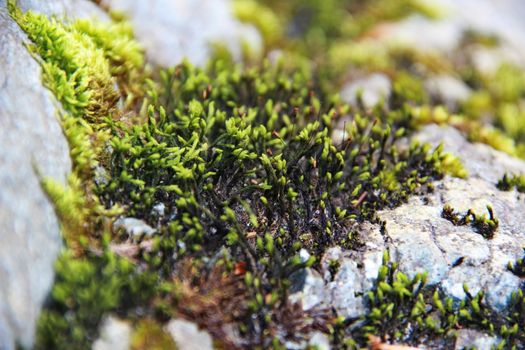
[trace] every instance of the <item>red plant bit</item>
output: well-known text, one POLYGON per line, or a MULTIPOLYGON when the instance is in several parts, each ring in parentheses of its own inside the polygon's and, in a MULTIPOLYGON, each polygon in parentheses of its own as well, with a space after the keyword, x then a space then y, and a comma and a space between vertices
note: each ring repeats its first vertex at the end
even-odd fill
POLYGON ((238 262, 237 264, 236 262, 234 269, 234 273, 236 276, 243 275, 246 273, 246 262, 238 262))

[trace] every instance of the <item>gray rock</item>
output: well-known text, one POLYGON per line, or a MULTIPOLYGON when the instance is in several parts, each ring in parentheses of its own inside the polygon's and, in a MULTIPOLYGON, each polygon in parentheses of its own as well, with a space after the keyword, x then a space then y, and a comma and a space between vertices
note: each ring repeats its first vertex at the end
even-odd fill
MULTIPOLYGON (((506 308, 510 295, 519 288, 522 280, 507 270, 507 263, 522 257, 525 244, 525 218, 522 214, 525 210, 525 196, 514 191, 502 192, 494 186, 504 173, 525 173, 525 162, 495 150, 486 145, 469 143, 455 128, 430 125, 423 128, 416 136, 419 141, 430 142, 434 147, 443 142, 445 151, 458 155, 471 175, 466 179, 447 177, 434 183, 434 192, 422 197, 413 197, 405 204, 397 208, 378 212, 378 218, 385 222, 384 237, 377 226, 366 224, 359 231, 364 246, 356 252, 345 251, 338 247, 330 248, 321 259, 321 273, 325 281, 324 292, 328 294, 325 304, 336 309, 343 316, 356 317, 366 311, 363 295, 373 287, 381 262, 384 249, 389 251, 391 259, 397 262, 401 271, 412 277, 419 272, 428 272, 428 284, 436 286, 458 303, 466 297, 463 286, 467 285, 472 295, 484 290, 488 305, 499 312, 506 308), (487 205, 491 205, 499 222, 499 227, 493 239, 486 240, 470 226, 455 226, 441 215, 444 204, 449 204, 457 211, 464 213, 471 208, 478 214, 487 214, 487 205), (333 267, 338 265, 340 269, 334 273, 333 267)), ((322 287, 316 279, 316 285, 304 286, 303 290, 322 287)))
POLYGON ((425 88, 431 95, 436 97, 443 101, 448 106, 452 108, 456 107, 458 103, 466 101, 471 96, 472 92, 470 88, 462 81, 449 75, 439 75, 437 76, 432 76, 425 81, 425 88))
POLYGON ((242 54, 242 43, 246 42, 257 51, 262 47, 262 40, 259 34, 252 26, 241 23, 233 15, 230 1, 226 0, 154 0, 146 1, 124 0, 103 0, 102 3, 114 10, 122 11, 130 17, 138 40, 144 46, 147 56, 153 63, 163 66, 172 66, 181 62, 184 58, 188 58, 193 64, 204 65, 212 52, 212 43, 223 43, 236 59, 240 58, 242 54))
POLYGON ((309 310, 315 307, 321 307, 325 306, 328 299, 327 292, 325 288, 325 284, 323 279, 315 269, 307 268, 295 273, 292 277, 292 282, 294 285, 292 292, 289 298, 292 303, 296 303, 300 302, 304 310, 309 310))
POLYGON ((128 217, 125 218, 120 218, 116 220, 113 225, 114 230, 119 231, 123 231, 127 233, 131 238, 138 238, 144 236, 151 236, 157 231, 142 220, 136 218, 128 217))
POLYGON ((480 350, 490 350, 497 346, 500 341, 497 337, 490 336, 481 332, 473 330, 464 329, 459 331, 454 348, 456 350, 460 350, 468 348, 474 348, 480 350))
POLYGON ((342 88, 341 97, 345 102, 352 104, 356 104, 358 94, 361 93, 363 103, 367 108, 371 108, 383 100, 387 100, 390 95, 392 89, 390 80, 385 74, 375 73, 368 76, 348 83, 342 88))
POLYGON ((53 282, 53 264, 61 245, 59 226, 53 207, 42 190, 39 176, 52 178, 64 184, 71 167, 68 145, 62 132, 58 117, 56 103, 51 93, 41 84, 41 68, 23 46, 28 40, 7 12, 5 0, 0 0, 0 186, 0 269, 0 336, 2 349, 13 349, 16 340, 26 347, 32 347, 35 324, 41 306, 53 282))
POLYGON ((297 274, 293 280, 294 292, 290 297, 291 302, 301 301, 305 311, 315 307, 320 308, 334 307, 340 315, 351 318, 358 317, 366 311, 364 295, 374 286, 382 260, 385 243, 377 226, 365 223, 360 230, 362 239, 365 243, 361 251, 346 251, 339 247, 334 247, 327 250, 323 256, 320 263, 321 275, 313 269, 306 269, 297 274))
POLYGON ((199 329, 196 324, 186 320, 180 319, 173 319, 167 324, 166 329, 174 340, 179 350, 213 350, 213 344, 212 339, 208 332, 199 329))
POLYGON ((385 210, 377 215, 386 222, 386 232, 388 245, 392 258, 398 261, 401 270, 411 276, 416 272, 429 271, 429 284, 437 284, 448 295, 459 301, 465 298, 462 284, 467 284, 471 293, 475 294, 482 290, 486 292, 486 300, 491 307, 499 311, 504 310, 512 292, 518 288, 522 281, 505 268, 509 262, 514 261, 522 256, 522 249, 525 245, 525 233, 522 229, 525 225, 525 219, 522 214, 525 210, 525 197, 515 191, 505 192, 499 191, 495 185, 497 181, 505 172, 518 173, 521 169, 525 170, 525 162, 496 151, 485 145, 468 143, 458 131, 450 127, 442 128, 434 125, 426 127, 417 135, 417 139, 435 144, 443 142, 445 149, 459 156, 470 173, 470 177, 466 179, 447 178, 435 183, 435 192, 423 198, 414 197, 406 204, 392 210, 385 210), (440 216, 444 204, 449 204, 457 211, 464 213, 469 209, 473 209, 477 214, 487 214, 486 206, 491 205, 500 224, 494 239, 486 240, 469 226, 455 226, 440 216))
POLYGON ((17 5, 24 11, 30 10, 48 15, 48 16, 55 15, 60 18, 69 19, 91 18, 95 17, 99 19, 108 19, 108 15, 93 2, 88 0, 17 0, 17 5))
POLYGON ((108 316, 102 323, 99 337, 93 344, 92 350, 128 350, 130 346, 132 329, 130 323, 112 316, 108 316))
POLYGON ((324 333, 317 331, 315 332, 314 332, 310 338, 309 342, 309 346, 314 348, 318 350, 329 350, 331 349, 329 337, 324 333))
POLYGON ((472 30, 486 34, 498 36, 506 46, 522 54, 525 50, 525 27, 521 19, 525 9, 523 2, 516 0, 503 0, 499 1, 483 0, 439 0, 428 2, 431 6, 442 9, 443 16, 438 20, 434 20, 418 15, 413 15, 397 23, 385 26, 381 32, 381 39, 387 43, 415 48, 424 51, 438 53, 451 53, 459 46, 464 33, 468 30, 472 30), (495 12, 499 16, 494 16, 495 12))
POLYGON ((445 293, 459 301, 465 298, 462 284, 468 284, 471 293, 475 294, 481 290, 487 293, 487 301, 490 306, 499 311, 505 309, 509 296, 520 286, 520 279, 507 270, 507 263, 515 260, 522 255, 522 249, 525 245, 525 234, 516 231, 525 224, 525 218, 515 219, 523 221, 517 226, 511 227, 505 217, 525 211, 525 202, 516 196, 507 196, 496 189, 493 184, 474 178, 464 179, 446 178, 437 184, 435 193, 426 198, 414 198, 397 209, 380 212, 379 217, 386 222, 386 233, 391 257, 398 262, 401 270, 411 276, 418 272, 428 271, 428 284, 438 284, 445 293), (494 239, 486 240, 469 226, 455 226, 446 219, 441 218, 441 210, 445 204, 449 204, 458 211, 465 213, 470 207, 478 214, 486 213, 486 205, 492 205, 496 216, 501 222, 494 239))
POLYGON ((420 15, 412 15, 397 23, 386 25, 381 28, 379 40, 385 44, 412 48, 416 48, 420 51, 435 53, 452 52, 459 44, 463 34, 463 24, 448 17, 442 21, 434 21, 420 15))
MULTIPOLYGON (((506 172, 514 174, 525 173, 525 162, 512 157, 505 153, 496 150, 487 145, 479 143, 471 143, 466 140, 457 129, 449 126, 443 127, 434 124, 425 127, 414 137, 421 142, 427 142, 434 146, 436 146, 442 143, 445 151, 450 152, 459 157, 472 178, 478 178, 490 183, 496 184, 506 172)), ((501 195, 505 196, 504 192, 497 195, 501 195)))

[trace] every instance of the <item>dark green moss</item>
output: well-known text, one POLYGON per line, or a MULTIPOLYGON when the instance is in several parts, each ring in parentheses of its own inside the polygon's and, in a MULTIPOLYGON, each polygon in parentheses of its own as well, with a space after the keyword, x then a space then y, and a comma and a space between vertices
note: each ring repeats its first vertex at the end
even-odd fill
POLYGON ((501 180, 499 180, 497 184, 497 188, 503 191, 508 191, 514 188, 519 192, 521 193, 525 193, 525 176, 521 175, 511 176, 505 173, 501 180))
POLYGON ((499 221, 494 215, 493 210, 491 206, 487 206, 487 210, 490 216, 482 215, 478 215, 469 209, 465 215, 461 215, 455 212, 453 208, 449 205, 444 205, 442 212, 442 217, 453 223, 456 226, 470 225, 480 234, 486 239, 492 239, 499 225, 499 221))

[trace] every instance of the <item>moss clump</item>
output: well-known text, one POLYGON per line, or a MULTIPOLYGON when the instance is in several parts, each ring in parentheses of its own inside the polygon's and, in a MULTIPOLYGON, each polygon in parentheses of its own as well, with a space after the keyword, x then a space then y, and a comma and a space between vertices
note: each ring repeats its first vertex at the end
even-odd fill
POLYGON ((146 319, 138 322, 138 323, 135 327, 131 340, 131 350, 176 350, 177 347, 170 335, 166 333, 162 326, 155 321, 150 319, 146 319))
POLYGON ((79 31, 52 18, 50 19, 44 15, 36 13, 30 11, 23 13, 11 3, 11 15, 25 32, 33 43, 30 48, 41 61, 44 81, 66 110, 76 116, 91 118, 110 113, 116 102, 118 95, 114 88, 109 65, 105 58, 102 50, 98 50, 96 45, 90 38, 79 31))
POLYGON ((456 226, 470 225, 480 234, 486 239, 492 239, 499 225, 499 221, 494 215, 493 210, 491 206, 487 206, 487 210, 490 216, 482 215, 478 215, 469 209, 466 214, 462 216, 454 211, 454 209, 448 204, 443 207, 442 213, 442 217, 453 223, 456 226))
POLYGON ((503 191, 509 191, 514 188, 519 192, 521 193, 525 193, 525 176, 523 175, 516 175, 512 176, 507 174, 503 174, 505 175, 499 180, 497 184, 497 188, 503 191))
POLYGON ((57 277, 52 292, 52 300, 50 305, 43 311, 38 325, 36 349, 87 349, 96 338, 98 331, 97 327, 104 314, 110 312, 123 312, 132 305, 140 305, 151 297, 152 289, 155 283, 156 276, 143 274, 136 270, 134 265, 127 260, 117 256, 105 247, 104 251, 81 258, 74 257, 71 252, 66 251, 61 254, 56 264, 57 277))
POLYGON ((15 1, 8 1, 9 13, 25 32, 32 43, 28 47, 42 66, 44 82, 54 94, 64 109, 61 120, 64 133, 68 141, 73 165, 73 172, 69 179, 67 188, 50 179, 43 179, 44 188, 55 204, 57 212, 62 221, 64 236, 71 248, 80 249, 80 241, 84 241, 103 225, 104 217, 111 217, 121 212, 117 207, 109 211, 100 206, 98 198, 93 195, 93 183, 94 171, 104 160, 103 151, 106 141, 105 125, 101 121, 107 117, 115 118, 125 111, 116 110, 116 102, 122 96, 126 96, 126 101, 130 102, 141 95, 139 91, 144 77, 144 62, 140 47, 132 38, 130 26, 124 22, 116 23, 104 23, 82 20, 71 23, 66 23, 29 11, 24 13, 17 8, 15 1), (119 84, 119 91, 114 87, 119 84))
MULTIPOLYGON (((525 259, 523 258, 521 258, 514 262, 515 263, 509 262, 508 267, 508 269, 516 275, 523 278, 524 276, 525 278, 525 259)), ((524 251, 525 253, 525 249, 524 247, 524 251)))
POLYGON ((388 343, 399 343, 414 346, 424 345, 434 348, 448 348, 454 346, 457 333, 462 328, 476 329, 501 338, 498 349, 519 349, 523 342, 523 318, 525 314, 523 291, 520 290, 513 294, 510 301, 508 313, 501 317, 486 305, 483 291, 473 296, 469 291, 468 287, 464 284, 465 300, 458 303, 450 298, 444 298, 436 287, 426 286, 426 274, 416 274, 412 279, 397 270, 397 264, 389 262, 388 253, 385 253, 375 287, 367 295, 370 311, 358 319, 339 319, 334 325, 331 333, 333 344, 338 348, 356 349, 365 344, 369 338, 381 335, 378 340, 388 343))

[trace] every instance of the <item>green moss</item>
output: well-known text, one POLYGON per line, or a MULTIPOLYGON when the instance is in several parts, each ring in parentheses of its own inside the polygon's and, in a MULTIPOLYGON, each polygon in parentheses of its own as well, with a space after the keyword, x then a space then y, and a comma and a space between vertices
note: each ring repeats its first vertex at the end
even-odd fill
POLYGON ((492 239, 499 225, 499 221, 494 215, 493 210, 491 206, 487 206, 489 216, 483 215, 478 215, 469 209, 466 214, 462 216, 454 211, 454 209, 448 204, 443 207, 442 213, 442 217, 448 220, 457 226, 470 225, 480 234, 486 239, 492 239))
POLYGON ((51 302, 43 312, 38 325, 35 349, 87 349, 96 338, 98 330, 97 326, 105 313, 124 311, 126 307, 133 305, 139 305, 150 297, 156 280, 156 276, 142 274, 136 270, 131 262, 117 256, 106 247, 103 252, 96 254, 90 254, 82 258, 77 258, 68 251, 64 251, 57 261, 56 266, 57 277, 52 292, 51 302))
POLYGON ((161 325, 160 325, 155 321, 146 319, 138 322, 138 323, 135 327, 131 340, 131 350, 175 350, 178 348, 169 334, 165 332, 161 325))
POLYGON ((525 176, 523 175, 516 175, 512 176, 507 174, 503 174, 505 175, 500 179, 496 185, 498 189, 502 190, 503 191, 508 191, 514 188, 518 191, 518 192, 523 193, 525 192, 525 176))
MULTIPOLYGON (((130 26, 123 22, 104 24, 85 20, 66 24, 30 12, 23 14, 10 5, 12 15, 32 40, 31 49, 44 68, 44 80, 64 107, 63 128, 69 142, 74 168, 68 189, 44 179, 44 187, 52 199, 61 220, 67 247, 57 263, 57 281, 39 323, 37 348, 88 348, 97 336, 100 321, 109 311, 135 323, 132 348, 169 348, 174 345, 162 328, 170 318, 180 317, 192 320, 211 334, 217 345, 226 348, 284 348, 287 341, 304 341, 317 328, 330 333, 335 348, 365 346, 369 334, 415 345, 421 342, 442 347, 452 346, 457 327, 475 328, 501 336, 507 344, 522 344, 523 292, 514 293, 508 316, 495 315, 485 304, 483 294, 470 295, 458 305, 426 285, 425 274, 409 278, 385 257, 376 286, 367 296, 370 311, 358 320, 343 319, 322 309, 306 312, 288 300, 293 275, 306 267, 315 267, 325 249, 336 244, 352 250, 359 247, 359 224, 364 221, 378 223, 376 211, 402 204, 412 195, 432 190, 432 181, 448 174, 462 178, 468 175, 457 158, 422 143, 400 147, 417 127, 431 122, 456 126, 472 137, 519 155, 521 127, 514 127, 508 122, 522 112, 511 106, 522 96, 519 81, 505 82, 515 71, 507 67, 498 72, 498 83, 491 89, 484 87, 484 76, 473 74, 468 83, 484 88, 458 110, 466 115, 455 114, 436 104, 424 89, 425 73, 447 73, 454 65, 440 61, 440 57, 398 47, 383 47, 354 39, 383 21, 398 18, 412 11, 427 11, 414 1, 371 0, 353 4, 343 1, 238 1, 235 5, 240 19, 254 23, 265 35, 265 52, 282 45, 286 59, 274 64, 254 60, 249 64, 235 64, 226 59, 213 59, 204 70, 187 63, 151 74, 154 80, 145 80, 147 70, 139 45, 133 41, 130 26), (336 93, 347 71, 354 69, 385 72, 394 83, 390 100, 371 109, 343 104, 336 93), (129 241, 127 235, 110 229, 116 214, 140 218, 156 229, 154 236, 129 241), (494 111, 494 126, 486 125, 481 114, 494 111), (95 167, 108 176, 95 181, 95 167), (117 98, 125 102, 123 111, 116 107, 117 98)), ((469 224, 489 240, 499 225, 490 208, 488 217, 469 212, 463 216, 444 208, 444 216, 456 224, 469 224)), ((518 186, 518 181, 507 178, 504 186, 518 186)), ((521 261, 510 267, 519 273, 521 261)))
POLYGON ((117 93, 113 88, 113 82, 110 72, 110 67, 102 51, 98 49, 90 37, 54 19, 29 11, 24 13, 12 5, 10 13, 34 44, 29 47, 40 59, 43 70, 43 79, 46 84, 62 104, 65 110, 76 116, 90 118, 102 115, 107 115, 113 107, 118 97, 117 93))
POLYGON ((434 348, 448 348, 454 346, 459 330, 463 328, 475 329, 500 337, 501 341, 498 345, 498 349, 518 349, 523 343, 523 323, 525 299, 521 290, 512 295, 507 313, 502 317, 487 307, 483 291, 473 296, 466 285, 463 286, 466 297, 463 301, 455 301, 450 298, 444 298, 436 287, 426 285, 426 274, 416 274, 411 279, 397 270, 397 264, 389 261, 388 253, 385 253, 375 286, 367 295, 369 311, 359 319, 338 319, 331 332, 334 345, 339 348, 357 349, 366 344, 370 336, 380 335, 380 340, 389 343, 398 343, 416 346, 422 344, 434 348))

